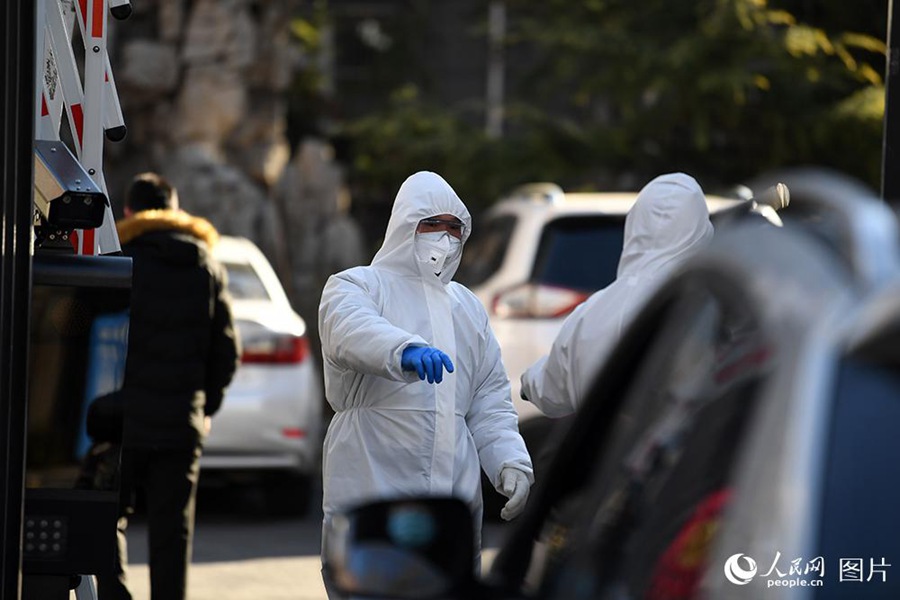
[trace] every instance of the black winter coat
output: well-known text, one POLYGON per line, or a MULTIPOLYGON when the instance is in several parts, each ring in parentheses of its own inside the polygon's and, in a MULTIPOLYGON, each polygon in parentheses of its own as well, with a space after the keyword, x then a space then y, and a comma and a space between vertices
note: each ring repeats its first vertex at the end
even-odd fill
POLYGON ((188 448, 202 443, 204 415, 213 415, 220 407, 225 389, 231 381, 239 360, 239 345, 231 314, 224 268, 210 256, 209 248, 219 237, 209 222, 179 211, 151 210, 140 212, 118 224, 123 253, 133 259, 133 274, 128 349, 122 396, 124 403, 124 445, 133 447, 188 448))

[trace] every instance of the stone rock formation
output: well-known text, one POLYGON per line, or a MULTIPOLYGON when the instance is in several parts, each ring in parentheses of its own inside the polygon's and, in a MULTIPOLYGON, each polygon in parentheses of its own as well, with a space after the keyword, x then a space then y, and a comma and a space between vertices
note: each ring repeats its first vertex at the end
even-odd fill
POLYGON ((304 58, 290 37, 290 23, 302 4, 301 0, 135 0, 131 17, 124 21, 111 20, 109 52, 129 133, 124 142, 107 144, 105 173, 115 212, 121 216, 121 198, 133 174, 154 169, 170 179, 178 188, 183 209, 209 219, 223 234, 246 236, 256 242, 271 259, 295 305, 311 326, 315 323, 315 308, 326 274, 363 261, 361 236, 345 211, 339 210, 343 177, 325 143, 305 140, 293 154, 286 137, 286 94, 296 68, 304 58))

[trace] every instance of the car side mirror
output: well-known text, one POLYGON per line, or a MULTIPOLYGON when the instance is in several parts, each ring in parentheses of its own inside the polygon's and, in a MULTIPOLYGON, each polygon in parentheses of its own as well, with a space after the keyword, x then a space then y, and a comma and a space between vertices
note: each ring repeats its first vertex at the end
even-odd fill
POLYGON ((767 188, 760 194, 751 199, 752 206, 751 211, 763 217, 776 226, 782 226, 783 222, 777 212, 787 208, 790 203, 790 192, 788 187, 783 183, 778 183, 773 186, 767 188))
POLYGON ((728 222, 748 214, 755 214, 774 226, 780 227, 784 225, 779 213, 790 205, 790 189, 783 183, 777 183, 754 196, 748 188, 742 186, 733 194, 740 197, 742 201, 734 206, 727 208, 716 213, 715 218, 718 222, 728 222))
POLYGON ((323 573, 327 582, 343 595, 387 597, 398 599, 462 597, 475 583, 474 520, 466 504, 456 498, 439 498, 429 497, 375 502, 335 515, 324 530, 324 556, 323 573))

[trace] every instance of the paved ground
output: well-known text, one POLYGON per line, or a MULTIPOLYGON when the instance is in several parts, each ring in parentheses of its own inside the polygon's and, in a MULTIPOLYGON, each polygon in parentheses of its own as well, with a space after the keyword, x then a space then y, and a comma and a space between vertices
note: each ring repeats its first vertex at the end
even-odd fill
MULTIPOLYGON (((189 600, 326 600, 320 573, 319 549, 321 528, 321 511, 314 511, 304 519, 279 519, 267 517, 251 494, 220 497, 201 496, 198 512, 193 561, 189 581, 189 600)), ((142 519, 138 519, 129 527, 130 584, 135 600, 149 600, 149 586, 146 547, 146 529, 142 519)), ((485 531, 485 561, 489 562, 493 554, 491 548, 502 535, 502 525, 489 525, 485 531)))
MULTIPOLYGON (((319 573, 319 558, 307 541, 311 536, 311 528, 307 522, 294 521, 263 523, 199 523, 195 544, 195 559, 190 571, 189 596, 192 600, 232 600, 271 599, 320 600, 326 598, 319 573)), ((149 600, 149 583, 145 549, 146 531, 141 523, 131 533, 128 540, 132 546, 129 579, 135 600, 149 600)))

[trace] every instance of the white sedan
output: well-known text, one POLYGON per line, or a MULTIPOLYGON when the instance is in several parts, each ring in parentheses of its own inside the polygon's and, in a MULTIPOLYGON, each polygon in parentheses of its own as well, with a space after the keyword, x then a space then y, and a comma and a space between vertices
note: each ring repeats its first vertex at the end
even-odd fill
POLYGON ((303 514, 309 507, 312 479, 318 472, 323 431, 323 394, 318 370, 311 354, 305 321, 293 310, 273 268, 257 246, 247 239, 223 236, 213 253, 227 270, 234 318, 242 343, 241 363, 223 401, 221 409, 213 416, 211 432, 205 444, 201 461, 202 480, 247 483, 262 486, 268 511, 280 514, 303 514))

